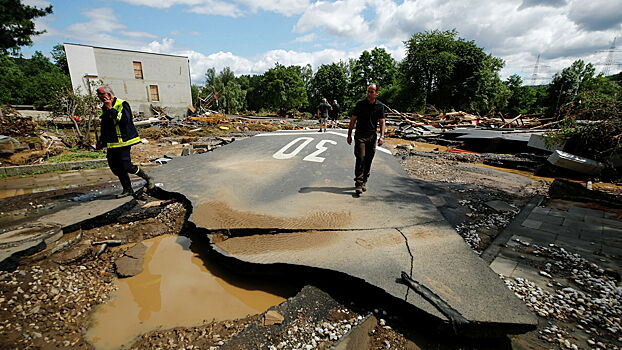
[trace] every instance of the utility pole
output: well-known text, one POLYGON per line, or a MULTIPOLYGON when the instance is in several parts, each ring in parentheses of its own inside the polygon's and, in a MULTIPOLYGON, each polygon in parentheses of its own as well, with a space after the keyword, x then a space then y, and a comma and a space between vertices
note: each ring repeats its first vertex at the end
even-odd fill
POLYGON ((604 66, 601 72, 603 76, 608 76, 610 72, 611 68, 614 64, 613 59, 613 55, 615 51, 616 53, 615 46, 615 42, 617 38, 615 36, 609 49, 609 50, 604 51, 607 52, 607 57, 605 61, 604 66))
POLYGON ((538 76, 542 73, 539 71, 543 68, 550 68, 550 66, 546 65, 542 65, 540 62, 540 58, 541 54, 537 54, 537 59, 535 65, 531 66, 533 65, 526 66, 523 68, 529 68, 533 67, 533 73, 532 71, 530 82, 532 86, 535 86, 538 82, 540 80, 547 80, 548 78, 538 76))
POLYGON ((537 81, 538 70, 539 68, 540 54, 538 54, 536 62, 534 66, 534 70, 532 75, 531 84, 533 86, 535 86, 537 81))

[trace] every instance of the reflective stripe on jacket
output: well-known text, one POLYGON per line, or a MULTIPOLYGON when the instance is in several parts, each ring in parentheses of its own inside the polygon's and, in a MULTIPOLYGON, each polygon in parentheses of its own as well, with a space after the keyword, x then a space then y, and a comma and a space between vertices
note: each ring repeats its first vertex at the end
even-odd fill
POLYGON ((108 111, 102 109, 102 112, 100 116, 103 141, 106 142, 108 148, 113 148, 129 146, 139 143, 141 139, 138 134, 132 120, 131 111, 126 101, 115 97, 115 102, 112 109, 116 110, 116 118, 112 118, 112 113, 107 113, 108 111), (123 115, 124 102, 128 109, 129 117, 124 120, 123 115))

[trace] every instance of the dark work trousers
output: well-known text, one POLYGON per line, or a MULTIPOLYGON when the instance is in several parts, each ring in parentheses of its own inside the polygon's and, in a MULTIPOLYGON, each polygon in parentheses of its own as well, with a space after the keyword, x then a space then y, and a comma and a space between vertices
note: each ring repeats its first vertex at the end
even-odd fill
POLYGON ((138 172, 139 168, 132 163, 130 154, 131 146, 127 146, 125 147, 111 148, 107 148, 107 158, 108 164, 111 170, 119 179, 124 189, 126 189, 126 186, 131 185, 130 179, 128 174, 135 174, 138 172))
POLYGON ((356 160, 355 167, 355 176, 354 180, 356 186, 366 183, 370 174, 371 165, 375 154, 377 138, 375 133, 370 136, 361 138, 355 136, 355 143, 354 152, 356 160))

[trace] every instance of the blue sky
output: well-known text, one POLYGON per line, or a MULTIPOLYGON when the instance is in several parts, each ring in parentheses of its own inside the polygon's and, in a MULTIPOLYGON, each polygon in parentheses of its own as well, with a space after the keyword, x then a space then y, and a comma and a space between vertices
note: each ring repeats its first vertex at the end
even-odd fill
MULTIPOLYGON (((53 45, 64 42, 189 56, 193 83, 202 83, 205 70, 213 66, 218 70, 228 66, 237 74, 259 74, 279 63, 301 65, 311 64, 315 71, 320 65, 358 57, 363 50, 382 46, 398 61, 405 56, 404 43, 413 33, 437 29, 442 30, 457 29, 460 37, 474 41, 487 52, 504 60, 506 64, 501 73, 503 79, 512 74, 520 74, 527 83, 531 82, 537 55, 541 55, 538 83, 544 82, 555 73, 579 58, 594 63, 598 72, 604 68, 607 52, 614 37, 618 37, 617 46, 622 47, 622 1, 602 0, 486 0, 457 1, 437 0, 351 0, 329 1, 294 0, 110 0, 106 2, 86 0, 22 0, 27 4, 40 7, 52 4, 54 13, 36 21, 38 29, 44 29, 48 32, 35 38, 33 46, 21 50, 27 56, 38 50, 48 55, 53 45)), ((622 63, 622 52, 614 52, 613 62, 622 63)), ((610 66, 610 73, 620 72, 621 65, 610 66)))

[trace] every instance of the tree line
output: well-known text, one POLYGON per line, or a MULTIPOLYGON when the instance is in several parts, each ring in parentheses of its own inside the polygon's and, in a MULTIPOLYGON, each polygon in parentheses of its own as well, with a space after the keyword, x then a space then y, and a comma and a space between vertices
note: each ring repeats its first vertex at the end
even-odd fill
POLYGON ((404 112, 427 112, 459 110, 484 115, 502 115, 512 117, 522 114, 541 114, 556 118, 569 113, 580 113, 583 117, 600 118, 607 108, 593 109, 597 105, 603 103, 617 110, 622 99, 621 74, 607 78, 596 74, 593 65, 579 60, 555 75, 549 85, 525 86, 520 76, 514 74, 505 80, 500 79, 499 72, 504 64, 503 60, 486 53, 472 41, 460 38, 455 30, 445 31, 433 31, 414 34, 406 43, 406 57, 399 63, 383 48, 375 48, 370 51, 363 51, 357 59, 321 65, 314 74, 310 66, 285 66, 278 63, 262 75, 246 75, 236 76, 228 67, 219 72, 212 68, 207 70, 205 84, 201 86, 193 85, 193 98, 205 97, 211 93, 221 92, 218 108, 228 113, 252 111, 278 112, 282 114, 301 112, 313 112, 322 97, 338 100, 347 112, 359 99, 365 98, 365 90, 368 84, 375 83, 380 87, 379 99, 392 108, 404 112))
MULTIPOLYGON (((619 117, 622 104, 621 74, 609 77, 598 76, 593 65, 579 60, 555 75, 549 85, 525 86, 520 76, 513 75, 503 81, 498 74, 504 64, 503 60, 488 54, 474 42, 460 38, 456 30, 444 31, 433 30, 412 35, 405 43, 407 56, 399 63, 384 48, 375 48, 370 51, 363 51, 357 59, 322 65, 314 72, 310 66, 285 66, 279 63, 262 74, 237 76, 228 66, 219 72, 213 68, 207 69, 204 86, 192 85, 193 103, 214 93, 219 92, 218 104, 210 107, 229 113, 262 112, 297 115, 302 112, 314 113, 316 107, 321 99, 338 100, 346 114, 358 100, 364 98, 367 85, 377 83, 380 89, 379 99, 392 108, 404 112, 463 111, 483 115, 502 115, 512 117, 522 114, 543 114, 555 119, 570 114, 592 119, 619 117)), ((29 59, 11 56, 7 51, 0 53, 0 104, 32 104, 39 108, 50 104, 51 92, 66 90, 71 86, 63 46, 59 44, 53 48, 50 59, 38 51, 29 59)))

